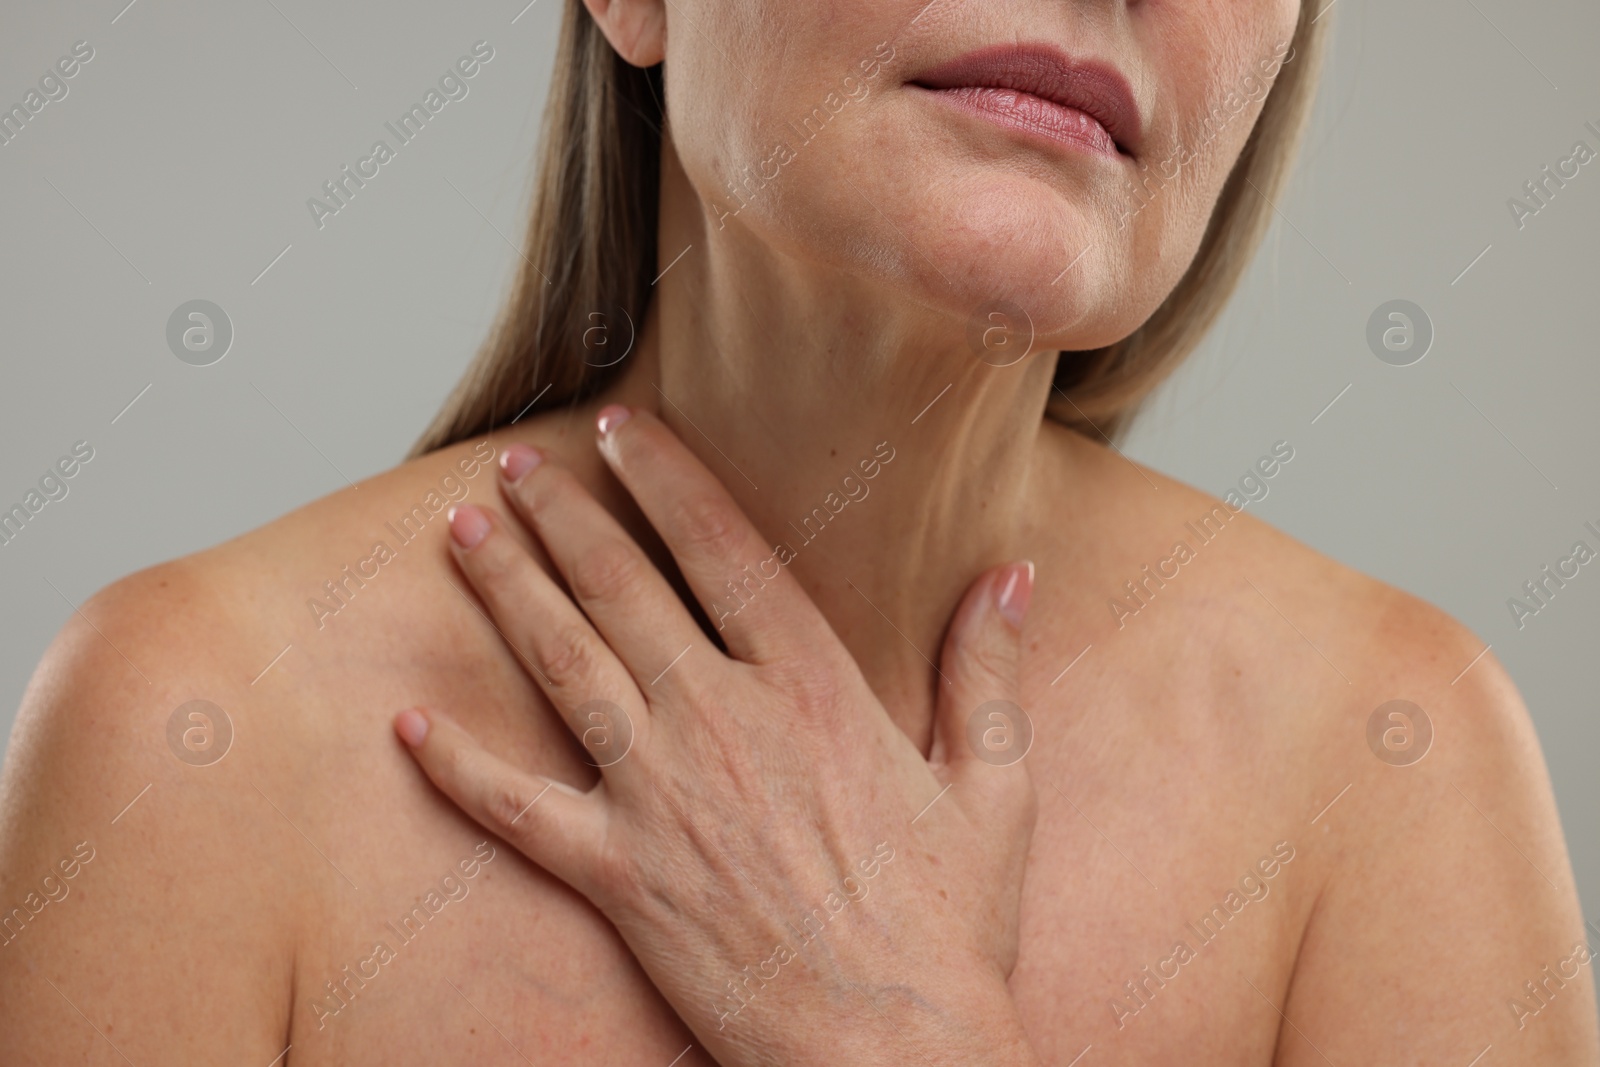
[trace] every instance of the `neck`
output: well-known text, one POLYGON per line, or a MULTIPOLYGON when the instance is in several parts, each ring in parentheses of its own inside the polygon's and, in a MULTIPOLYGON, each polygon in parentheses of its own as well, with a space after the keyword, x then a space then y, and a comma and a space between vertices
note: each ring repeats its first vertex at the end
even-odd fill
MULTIPOLYGON (((987 364, 968 348, 964 325, 866 288, 850 277, 785 257, 731 224, 723 230, 690 193, 680 171, 668 165, 664 177, 660 280, 617 397, 655 410, 716 474, 783 558, 831 624, 897 722, 926 750, 944 628, 963 593, 982 569, 1012 559, 1035 491, 1036 458, 1054 366, 1052 353, 1036 353, 1006 368, 987 364)), ((742 603, 730 592, 724 608, 739 611, 742 603)), ((759 561, 731 561, 730 572, 759 561)))

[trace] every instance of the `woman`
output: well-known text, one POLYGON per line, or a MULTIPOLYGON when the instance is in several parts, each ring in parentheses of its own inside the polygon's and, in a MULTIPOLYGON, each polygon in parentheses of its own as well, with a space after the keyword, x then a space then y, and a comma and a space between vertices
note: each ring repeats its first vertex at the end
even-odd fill
MULTIPOLYGON (((1147 2, 570 0, 523 274, 497 335, 408 463, 224 545, 116 582, 66 626, 30 686, 7 759, 0 872, 12 913, 0 959, 6 1049, 17 1062, 1057 1063, 1594 1062, 1598 1043, 1583 923, 1538 746, 1514 688, 1478 640, 1428 606, 1349 572, 1253 520, 1241 495, 1220 502, 1125 461, 1106 440, 1213 320, 1267 222, 1310 98, 1324 17, 1293 0, 1147 2)), ((1267 441, 1252 479, 1278 476, 1295 452, 1267 441)))

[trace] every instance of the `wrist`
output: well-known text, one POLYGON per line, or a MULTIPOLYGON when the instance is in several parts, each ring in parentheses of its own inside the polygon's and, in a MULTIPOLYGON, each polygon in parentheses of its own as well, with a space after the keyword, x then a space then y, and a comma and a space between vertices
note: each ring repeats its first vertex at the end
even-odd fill
POLYGON ((951 1067, 1038 1067, 1039 1062, 1031 1047, 1009 988, 996 969, 969 968, 934 978, 926 975, 914 982, 848 981, 828 996, 825 1011, 792 1029, 793 1038, 762 1059, 775 1065, 845 1062, 897 1067, 908 1062, 951 1067))

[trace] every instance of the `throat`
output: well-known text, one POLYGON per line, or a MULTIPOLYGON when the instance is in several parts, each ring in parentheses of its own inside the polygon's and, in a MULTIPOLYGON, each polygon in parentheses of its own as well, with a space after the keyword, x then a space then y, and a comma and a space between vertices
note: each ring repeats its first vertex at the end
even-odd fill
POLYGON ((740 344, 674 335, 674 308, 664 300, 646 321, 635 360, 610 398, 656 411, 721 481, 764 537, 771 552, 758 559, 729 560, 725 587, 705 609, 713 628, 762 608, 764 583, 786 569, 805 589, 897 723, 927 752, 943 641, 952 614, 969 585, 987 568, 1014 559, 1030 521, 1053 359, 1036 359, 1012 368, 873 350, 850 357, 845 343, 811 353, 766 349, 746 358, 733 358, 740 344))

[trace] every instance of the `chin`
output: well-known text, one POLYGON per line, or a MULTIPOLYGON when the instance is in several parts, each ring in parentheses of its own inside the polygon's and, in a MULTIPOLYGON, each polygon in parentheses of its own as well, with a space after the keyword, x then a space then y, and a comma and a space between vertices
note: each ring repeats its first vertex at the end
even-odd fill
POLYGON ((892 258, 913 268, 898 280, 913 301, 965 322, 1003 303, 1024 311, 1038 347, 1082 350, 1108 345, 1130 334, 1159 304, 1159 294, 1144 292, 1142 301, 1131 299, 1142 286, 1132 268, 1132 232, 1116 226, 1115 213, 1104 201, 1042 177, 991 166, 967 165, 921 179, 915 196, 905 196, 891 183, 861 190, 880 205, 883 217, 870 210, 856 219, 876 239, 899 249, 908 246, 921 251, 892 258))
POLYGON ((828 153, 803 153, 783 170, 783 180, 741 212, 737 221, 759 240, 796 258, 860 280, 868 291, 887 293, 946 317, 958 332, 1001 302, 1023 310, 1038 348, 1083 350, 1106 346, 1130 334, 1156 307, 1182 271, 1134 270, 1140 227, 1119 225, 1122 177, 1099 160, 1046 158, 1027 153, 975 152, 938 127, 878 122, 856 126, 828 153), (840 159, 895 161, 894 165, 843 167, 840 159))

